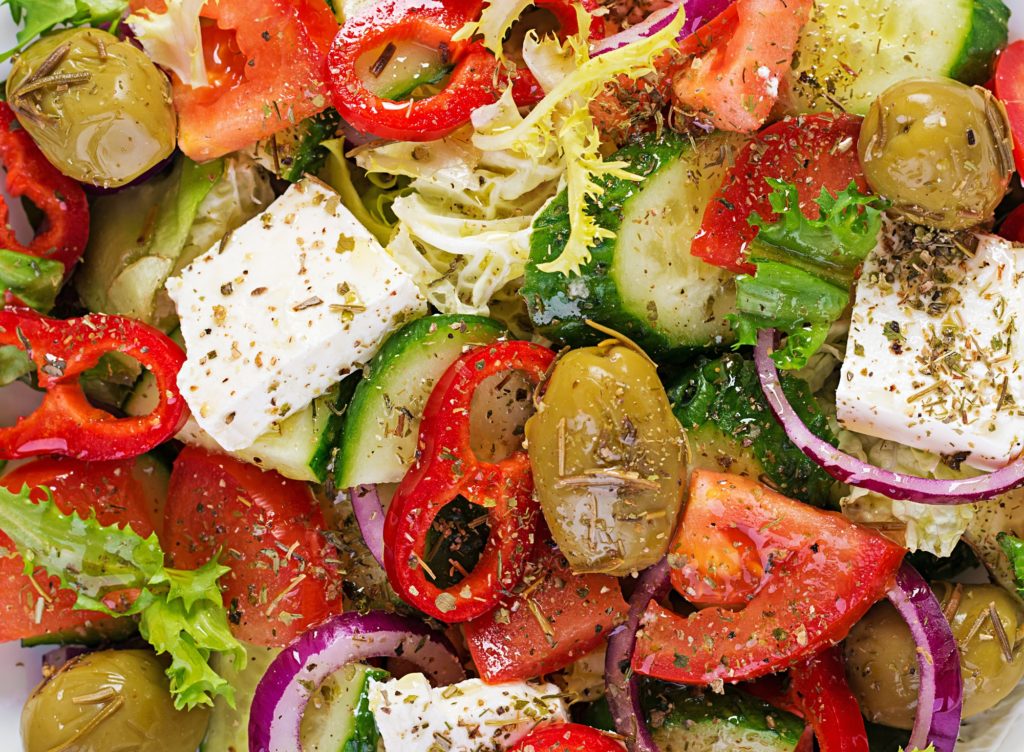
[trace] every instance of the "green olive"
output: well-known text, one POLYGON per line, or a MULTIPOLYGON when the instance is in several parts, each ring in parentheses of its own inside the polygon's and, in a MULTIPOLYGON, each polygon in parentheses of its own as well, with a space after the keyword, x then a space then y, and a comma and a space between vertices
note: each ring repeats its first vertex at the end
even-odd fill
POLYGON ((176 121, 169 80, 142 51, 104 31, 90 27, 66 31, 42 38, 17 57, 7 82, 6 95, 20 122, 52 163, 65 174, 81 182, 111 188, 125 185, 166 159, 175 149, 176 121))
MULTIPOLYGON (((970 717, 991 708, 1008 695, 1024 676, 1024 650, 1013 650, 1024 615, 1012 597, 1002 588, 992 585, 964 585, 956 587, 948 583, 934 583, 933 588, 946 609, 952 609, 952 600, 959 600, 950 624, 959 647, 964 685, 964 717, 970 717), (992 618, 993 608, 1001 626, 1001 635, 992 618)), ((845 643, 849 681, 865 715, 870 721, 908 730, 913 726, 919 683, 916 649, 908 628, 895 609, 887 601, 876 605, 851 631, 845 643)))
POLYGON ((537 413, 526 423, 526 438, 537 494, 552 535, 574 571, 625 575, 653 564, 665 554, 681 505, 687 449, 682 429, 672 413, 666 393, 650 360, 631 346, 612 340, 599 346, 573 350, 559 360, 546 385, 537 413))
POLYGON ((891 201, 895 211, 916 222, 945 229, 960 229, 975 226, 991 219, 998 204, 1006 193, 1013 170, 1012 143, 1005 107, 985 89, 965 85, 951 79, 908 79, 890 87, 873 102, 862 125, 858 146, 860 159, 865 176, 873 191, 891 201))
POLYGON ((187 711, 176 711, 169 691, 165 663, 148 650, 112 650, 86 654, 70 661, 36 688, 22 710, 21 729, 25 752, 108 752, 112 750, 131 750, 135 752, 195 752, 205 733, 209 717, 208 709, 203 708, 187 711))

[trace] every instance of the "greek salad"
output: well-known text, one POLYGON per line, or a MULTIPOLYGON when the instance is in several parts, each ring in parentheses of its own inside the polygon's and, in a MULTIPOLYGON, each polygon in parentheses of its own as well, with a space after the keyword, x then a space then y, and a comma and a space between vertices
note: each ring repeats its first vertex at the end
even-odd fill
POLYGON ((1024 51, 1003 0, 4 0, 15 27, 0 107, 0 157, 7 187, 0 205, 0 387, 22 416, 0 425, 0 641, 43 649, 42 678, 20 710, 20 747, 27 752, 986 752, 1020 748, 1009 729, 1024 703, 1024 336, 1024 51))

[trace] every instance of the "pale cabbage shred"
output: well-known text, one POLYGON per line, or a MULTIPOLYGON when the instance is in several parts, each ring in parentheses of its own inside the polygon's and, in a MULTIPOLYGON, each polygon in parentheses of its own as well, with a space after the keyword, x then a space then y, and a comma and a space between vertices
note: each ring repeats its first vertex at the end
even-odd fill
POLYGON ((156 13, 143 8, 127 17, 126 22, 150 58, 157 64, 171 71, 185 84, 194 87, 208 87, 208 78, 202 44, 200 14, 206 0, 166 0, 166 12, 156 13))
MULTIPOLYGON (((585 35, 565 41, 527 34, 522 58, 548 95, 525 117, 520 114, 508 88, 497 103, 476 110, 471 124, 446 138, 428 143, 398 142, 356 150, 356 162, 366 171, 411 176, 411 193, 396 200, 392 208, 399 222, 387 250, 416 281, 421 291, 440 312, 487 314, 492 301, 523 275, 528 258, 532 219, 561 188, 568 190, 572 232, 562 257, 541 268, 546 271, 575 272, 589 259, 591 247, 609 234, 585 211, 587 202, 604 192, 595 179, 604 175, 636 180, 623 162, 608 162, 601 158, 599 137, 587 105, 608 81, 621 74, 637 77, 650 72, 652 60, 673 45, 685 19, 682 8, 671 25, 654 36, 591 60, 585 35)), ((487 10, 506 11, 489 5, 480 23, 487 24, 487 10)), ((585 34, 589 24, 579 23, 585 34)))

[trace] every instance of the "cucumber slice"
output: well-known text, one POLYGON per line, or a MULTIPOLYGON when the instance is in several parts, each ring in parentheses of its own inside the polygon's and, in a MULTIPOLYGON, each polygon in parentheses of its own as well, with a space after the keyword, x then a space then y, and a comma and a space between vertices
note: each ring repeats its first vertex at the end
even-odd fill
POLYGON ((388 672, 358 664, 350 664, 329 677, 316 691, 308 704, 301 723, 300 736, 304 752, 377 752, 379 735, 369 704, 368 693, 369 680, 386 681, 389 677, 388 672))
POLYGON ((570 232, 566 192, 561 194, 535 219, 523 293, 535 325, 549 338, 576 346, 590 344, 603 337, 586 324, 587 318, 618 330, 655 355, 681 356, 731 340, 731 330, 725 318, 735 305, 734 275, 690 255, 690 244, 699 229, 705 207, 721 183, 741 142, 738 136, 717 133, 695 141, 667 131, 660 136, 649 135, 619 151, 613 158, 627 162, 642 181, 608 180, 598 204, 592 208, 600 226, 617 234, 592 249, 592 259, 576 276, 542 272, 538 266, 559 256, 570 232))
POLYGON ((1001 0, 902 0, 897 5, 888 0, 816 0, 813 16, 801 34, 792 69, 787 78, 789 94, 785 108, 791 114, 820 111, 838 107, 856 114, 865 114, 872 101, 889 86, 903 79, 925 76, 948 76, 970 84, 982 84, 990 75, 994 54, 1007 43, 1009 10, 1001 0))
POLYGON ((659 723, 652 725, 652 733, 662 752, 790 752, 796 748, 804 729, 804 723, 792 715, 775 709, 768 704, 727 686, 723 694, 697 692, 683 687, 666 689, 654 702, 658 712, 651 717, 659 719, 659 723))
MULTIPOLYGON (((343 414, 355 388, 357 377, 349 377, 313 402, 309 406, 281 422, 277 430, 263 434, 251 447, 228 454, 268 470, 275 470, 285 477, 302 481, 321 483, 327 479, 343 421, 343 414)), ((128 415, 145 415, 152 411, 158 400, 155 379, 148 371, 140 379, 123 407, 128 415)), ((176 438, 187 444, 198 446, 213 452, 226 453, 199 425, 191 416, 176 438)))
MULTIPOLYGON (((377 752, 377 730, 368 706, 368 684, 370 679, 382 681, 388 678, 387 672, 353 663, 328 678, 313 696, 304 715, 301 727, 302 749, 308 752, 377 752)), ((249 749, 248 732, 251 705, 258 683, 275 657, 280 653, 279 649, 247 645, 248 662, 242 671, 236 670, 231 659, 223 654, 214 654, 210 660, 212 668, 231 683, 235 690, 235 707, 231 708, 222 696, 217 698, 211 711, 209 724, 199 752, 245 752, 249 749)))
POLYGON ((357 387, 346 415, 341 444, 335 464, 337 488, 400 481, 415 458, 419 424, 423 409, 435 383, 445 371, 466 349, 494 342, 506 333, 501 323, 484 317, 455 315, 435 315, 413 321, 390 337, 365 370, 365 378, 357 387))

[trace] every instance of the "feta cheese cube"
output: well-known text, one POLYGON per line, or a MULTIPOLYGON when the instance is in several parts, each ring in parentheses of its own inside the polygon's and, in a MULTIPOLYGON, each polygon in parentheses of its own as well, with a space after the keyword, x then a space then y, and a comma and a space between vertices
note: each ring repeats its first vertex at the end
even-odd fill
POLYGON ((188 357, 177 382, 198 424, 227 451, 246 449, 278 422, 300 410, 375 354, 385 337, 405 321, 425 313, 425 304, 410 276, 401 270, 373 237, 341 203, 337 193, 313 178, 292 186, 262 214, 234 232, 167 283, 167 291, 176 304, 188 357))
POLYGON ((866 261, 858 286, 847 349, 837 396, 838 420, 849 429, 945 455, 957 455, 975 468, 992 469, 1005 465, 1024 450, 1024 338, 1016 336, 1016 321, 1024 321, 1024 249, 991 235, 968 236, 978 241, 972 249, 938 232, 926 237, 891 228, 866 261))
POLYGON ((386 752, 408 752, 432 749, 436 746, 450 752, 499 752, 512 746, 542 722, 565 722, 569 716, 557 685, 519 682, 492 685, 473 679, 446 687, 433 688, 422 674, 410 674, 400 679, 383 682, 371 682, 369 689, 369 704, 382 738, 386 752))

